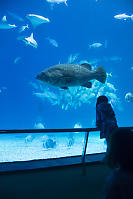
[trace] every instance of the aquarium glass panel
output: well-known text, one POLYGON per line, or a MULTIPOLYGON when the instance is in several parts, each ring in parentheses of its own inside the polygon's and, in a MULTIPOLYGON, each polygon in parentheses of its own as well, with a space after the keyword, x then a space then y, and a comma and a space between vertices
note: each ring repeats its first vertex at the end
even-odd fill
POLYGON ((107 146, 106 139, 100 139, 100 132, 90 132, 89 134, 87 146, 86 154, 101 153, 106 152, 107 146))
POLYGON ((65 157, 74 156, 81 156, 83 149, 84 143, 85 133, 80 133, 76 132, 78 133, 58 133, 60 134, 52 133, 34 133, 26 134, 28 133, 18 134, 11 134, 5 135, 7 134, 0 135, 0 162, 4 162, 25 161, 32 160, 45 159, 49 159, 65 157))
MULTIPOLYGON (((133 126, 133 119, 132 115, 133 105, 133 24, 133 4, 131 0, 47 0, 25 0, 21 1, 13 0, 4 0, 0 2, 0 129, 34 129, 83 128, 96 127, 96 106, 97 98, 101 95, 105 95, 114 110, 118 124, 118 126, 133 126)), ((25 143, 24 139, 25 135, 15 135, 1 135, 0 146, 7 147, 0 150, 10 152, 19 143, 17 149, 35 147, 35 149, 45 151, 42 145, 37 134, 31 142, 25 143)), ((78 149, 62 150, 67 142, 67 138, 62 133, 54 136, 62 140, 59 145, 57 144, 59 154, 54 155, 60 157, 81 154, 82 142, 83 133, 80 142, 77 134, 75 139, 75 143, 79 143, 78 149)), ((87 153, 104 152, 106 149, 106 144, 102 138, 95 134, 89 138, 88 143, 87 153)), ((43 158, 39 151, 30 158, 43 158)), ((28 157, 25 152, 25 157, 19 159, 27 159, 28 157)), ((11 154, 16 155, 16 151, 11 154)))

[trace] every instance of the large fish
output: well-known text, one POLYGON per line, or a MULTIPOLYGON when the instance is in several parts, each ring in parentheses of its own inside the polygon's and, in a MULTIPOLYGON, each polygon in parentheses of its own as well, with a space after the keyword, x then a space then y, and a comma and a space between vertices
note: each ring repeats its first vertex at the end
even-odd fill
POLYGON ((50 22, 50 20, 49 19, 39 15, 33 14, 29 14, 25 17, 28 19, 29 19, 34 28, 35 28, 41 24, 50 22))
POLYGON ((60 4, 61 3, 65 3, 66 6, 69 6, 67 4, 67 0, 45 0, 50 3, 55 3, 60 4))
POLYGON ((130 18, 132 21, 133 19, 133 15, 130 16, 124 13, 123 14, 119 14, 114 16, 114 18, 119 19, 121 19, 126 20, 130 18))
POLYGON ((30 33, 32 34, 28 37, 22 36, 20 36, 16 39, 21 40, 27 45, 29 45, 35 48, 37 48, 38 45, 36 41, 33 37, 33 33, 30 33))
POLYGON ((61 64, 53 66, 47 69, 46 69, 37 75, 36 79, 56 87, 59 87, 63 89, 68 89, 68 87, 81 86, 89 88, 91 88, 92 84, 90 81, 90 80, 95 79, 101 82, 101 83, 105 83, 106 79, 106 73, 103 67, 101 66, 96 69, 97 70, 91 71, 91 67, 90 65, 86 63, 82 64, 70 64, 66 63, 68 64, 61 64))

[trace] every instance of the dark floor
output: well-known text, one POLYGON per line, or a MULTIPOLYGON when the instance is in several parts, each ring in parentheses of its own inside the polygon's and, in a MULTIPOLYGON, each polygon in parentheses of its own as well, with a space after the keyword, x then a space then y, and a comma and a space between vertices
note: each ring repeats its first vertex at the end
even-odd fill
POLYGON ((86 175, 83 175, 83 166, 68 166, 61 168, 43 169, 43 170, 16 172, 12 173, 0 174, 0 199, 44 199, 42 198, 49 199, 76 199, 80 198, 95 199, 100 199, 102 194, 103 187, 105 183, 107 177, 111 171, 103 164, 96 165, 86 165, 86 175))

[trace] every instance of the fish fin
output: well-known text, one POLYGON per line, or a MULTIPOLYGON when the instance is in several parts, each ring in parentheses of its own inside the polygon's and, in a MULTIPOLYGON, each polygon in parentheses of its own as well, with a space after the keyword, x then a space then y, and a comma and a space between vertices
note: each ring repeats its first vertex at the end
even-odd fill
POLYGON ((7 21, 7 20, 6 16, 3 16, 2 21, 4 23, 8 22, 7 21))
POLYGON ((60 87, 63 89, 68 89, 68 87, 60 87))
POLYGON ((33 39, 33 31, 30 36, 31 39, 33 39))
POLYGON ((91 65, 87 63, 84 63, 80 65, 88 69, 89 70, 91 70, 91 65))
POLYGON ((67 0, 64 2, 66 6, 68 6, 67 1, 67 0))
POLYGON ((106 76, 106 72, 102 66, 100 66, 95 70, 96 80, 97 80, 101 82, 101 83, 105 83, 107 75, 106 76))
POLYGON ((90 88, 92 87, 92 83, 91 82, 87 82, 81 85, 81 86, 85 87, 90 88))

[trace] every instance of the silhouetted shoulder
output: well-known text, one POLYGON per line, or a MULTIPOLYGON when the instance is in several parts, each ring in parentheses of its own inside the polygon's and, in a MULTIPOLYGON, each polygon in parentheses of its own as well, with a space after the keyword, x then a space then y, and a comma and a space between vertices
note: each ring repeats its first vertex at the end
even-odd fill
POLYGON ((132 189, 133 185, 133 173, 129 173, 119 169, 115 169, 113 173, 108 177, 104 192, 104 196, 103 199, 132 199, 133 197, 133 193, 132 189))

